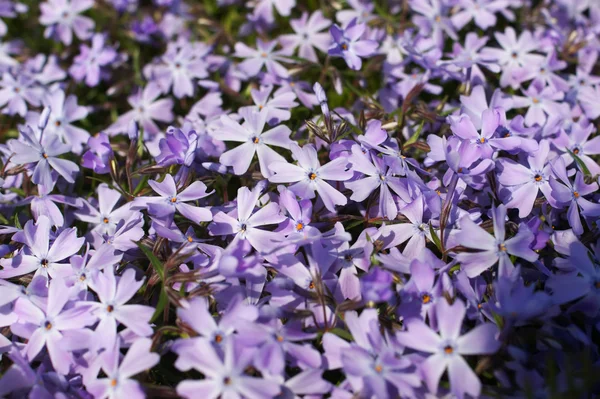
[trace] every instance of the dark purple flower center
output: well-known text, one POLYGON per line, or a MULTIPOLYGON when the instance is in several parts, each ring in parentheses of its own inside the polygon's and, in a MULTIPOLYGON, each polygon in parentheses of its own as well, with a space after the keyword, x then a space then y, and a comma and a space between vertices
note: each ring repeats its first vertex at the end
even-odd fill
POLYGON ((47 259, 42 259, 41 264, 42 267, 46 268, 48 266, 49 262, 47 259))

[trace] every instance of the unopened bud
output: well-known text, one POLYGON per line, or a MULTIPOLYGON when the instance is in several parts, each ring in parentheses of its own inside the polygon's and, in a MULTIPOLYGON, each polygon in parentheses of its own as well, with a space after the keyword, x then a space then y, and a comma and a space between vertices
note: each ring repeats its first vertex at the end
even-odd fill
POLYGON ((51 107, 47 106, 45 106, 39 118, 38 124, 38 128, 41 130, 45 129, 48 123, 51 112, 51 107))
POLYGON ((128 135, 129 139, 133 141, 138 139, 139 133, 139 128, 138 124, 136 120, 131 120, 128 126, 128 135))

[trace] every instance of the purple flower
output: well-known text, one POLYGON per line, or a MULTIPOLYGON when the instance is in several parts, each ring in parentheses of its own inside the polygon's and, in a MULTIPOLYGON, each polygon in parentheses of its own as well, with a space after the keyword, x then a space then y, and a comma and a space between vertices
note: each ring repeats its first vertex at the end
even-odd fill
POLYGON ((120 353, 118 345, 106 352, 102 357, 102 368, 105 373, 106 377, 93 380, 86 384, 89 391, 94 397, 99 399, 123 397, 124 396, 132 398, 142 398, 146 396, 139 382, 131 378, 145 370, 151 368, 159 362, 160 358, 159 354, 151 352, 152 340, 148 339, 138 339, 132 344, 124 358, 119 363, 120 357, 120 353))
MULTIPOLYGON (((510 0, 459 0, 459 6, 462 9, 451 17, 452 24, 459 30, 463 29, 472 19, 478 27, 484 30, 496 25, 497 19, 495 14, 506 10, 510 4, 510 0)), ((509 10, 508 13, 512 14, 509 10)))
POLYGON ((241 107, 238 111, 239 112, 247 113, 247 109, 265 113, 265 120, 271 125, 273 125, 290 119, 291 115, 290 109, 299 105, 295 102, 296 94, 292 91, 288 91, 280 89, 274 92, 272 98, 270 98, 273 88, 272 86, 264 86, 257 90, 253 89, 251 92, 251 96, 256 106, 241 107))
POLYGON ((15 77, 9 72, 4 72, 0 81, 0 107, 5 107, 2 112, 11 115, 17 114, 23 117, 27 114, 27 103, 37 108, 41 103, 42 91, 35 81, 24 74, 20 74, 15 77))
POLYGON ((531 32, 524 30, 518 38, 516 32, 512 27, 507 27, 504 33, 498 32, 495 33, 495 38, 502 48, 501 49, 489 47, 484 48, 482 51, 483 56, 497 61, 502 68, 502 74, 500 78, 500 85, 503 87, 509 86, 516 88, 520 86, 520 81, 515 75, 522 67, 538 69, 543 60, 543 56, 531 53, 537 50, 537 45, 531 32))
POLYGON ((86 86, 95 87, 100 83, 101 79, 105 77, 106 66, 112 64, 117 58, 117 53, 115 49, 105 45, 105 36, 101 34, 96 34, 92 38, 91 47, 84 44, 80 45, 80 54, 75 57, 73 65, 69 68, 69 72, 74 79, 79 82, 85 80, 86 86))
POLYGON ((531 83, 527 90, 522 91, 528 97, 514 97, 515 104, 515 108, 528 107, 525 117, 525 125, 532 126, 536 124, 540 126, 544 126, 549 115, 560 115, 564 114, 561 105, 557 102, 563 99, 564 93, 557 91, 551 86, 544 86, 542 80, 536 80, 531 83))
POLYGON ((273 10, 273 6, 277 10, 279 14, 286 17, 290 15, 292 10, 296 5, 296 0, 258 0, 254 7, 253 16, 254 18, 264 20, 268 24, 272 24, 275 20, 273 10))
POLYGON ((504 111, 498 108, 496 109, 488 109, 483 112, 481 118, 481 133, 478 132, 470 118, 465 114, 455 118, 452 116, 450 120, 452 132, 458 137, 476 147, 476 152, 478 157, 487 158, 491 158, 495 150, 503 150, 510 151, 519 147, 521 140, 517 137, 494 137, 497 131, 505 122, 504 111))
POLYGON ((276 381, 249 376, 244 372, 254 359, 255 350, 242 350, 240 345, 236 345, 237 338, 232 337, 224 342, 222 354, 215 350, 208 340, 194 340, 193 351, 197 355, 193 356, 193 362, 188 360, 185 365, 175 364, 180 370, 185 371, 193 368, 201 372, 206 377, 202 380, 185 380, 177 385, 177 393, 184 398, 195 398, 200 397, 208 399, 215 399, 221 396, 256 398, 273 398, 281 392, 280 385, 276 381))
POLYGON ((156 163, 162 166, 183 165, 186 167, 190 167, 194 161, 198 147, 198 134, 193 130, 187 131, 187 133, 180 129, 169 127, 165 138, 161 139, 159 143, 160 154, 156 158, 156 163))
POLYGON ((75 126, 71 123, 87 118, 88 114, 88 108, 78 105, 77 99, 73 94, 67 97, 64 91, 59 89, 47 95, 45 102, 46 105, 51 108, 51 113, 47 125, 44 130, 45 133, 56 134, 62 141, 71 146, 71 151, 76 154, 81 154, 84 144, 90 140, 90 134, 84 129, 75 126))
POLYGON ((554 202, 551 193, 549 181, 551 173, 550 165, 547 161, 549 150, 549 146, 548 141, 544 140, 539 143, 539 149, 527 158, 528 167, 517 162, 507 158, 503 158, 498 161, 498 168, 499 172, 498 179, 501 184, 511 189, 509 200, 506 204, 506 208, 518 208, 520 218, 526 217, 531 213, 535 201, 539 192, 543 193, 547 200, 554 202))
POLYGON ((110 350, 117 344, 117 328, 120 322, 138 336, 143 337, 151 335, 153 330, 149 323, 155 309, 149 306, 134 304, 127 304, 143 284, 144 280, 135 280, 135 269, 127 269, 118 279, 114 274, 114 267, 105 267, 103 272, 94 274, 89 284, 90 288, 97 294, 99 302, 88 302, 89 311, 99 322, 95 329, 94 335, 95 337, 94 348, 110 350))
POLYGON ((58 158, 58 156, 67 152, 70 150, 70 146, 61 142, 58 136, 54 135, 46 135, 46 139, 41 143, 29 125, 20 131, 23 141, 15 140, 9 140, 8 145, 14 154, 11 159, 15 164, 24 165, 31 165, 33 168, 32 180, 35 184, 39 184, 50 187, 55 183, 52 177, 52 171, 56 172, 65 179, 68 183, 74 183, 74 176, 79 170, 76 164, 70 161, 58 158))
POLYGON ((534 235, 526 225, 520 224, 518 234, 509 239, 505 239, 505 229, 506 209, 503 204, 492 210, 492 216, 495 238, 477 225, 467 216, 460 218, 460 231, 456 232, 456 239, 459 244, 467 248, 478 250, 478 252, 460 252, 456 258, 469 278, 475 277, 479 275, 499 261, 498 272, 499 276, 506 276, 512 273, 514 267, 508 254, 533 262, 538 259, 538 255, 530 247, 534 240, 534 235))
POLYGON ((358 24, 355 20, 342 29, 338 25, 334 25, 330 28, 330 32, 334 41, 329 49, 329 54, 331 55, 343 57, 349 67, 355 70, 360 70, 362 65, 361 57, 368 57, 374 54, 379 44, 372 40, 360 40, 366 31, 366 24, 358 24))
POLYGON ((21 301, 17 302, 15 311, 19 318, 19 322, 11 327, 14 334, 28 339, 26 350, 27 359, 31 362, 46 346, 54 369, 61 374, 68 374, 73 361, 71 351, 87 348, 90 342, 91 331, 83 328, 95 322, 89 313, 89 307, 84 303, 80 303, 65 310, 65 306, 69 300, 69 291, 61 279, 53 279, 49 287, 47 303, 45 309, 41 309, 29 301, 21 301))
POLYGON ((94 5, 94 0, 48 0, 40 5, 41 14, 40 19, 41 24, 47 26, 45 33, 45 37, 56 36, 66 45, 70 45, 72 42, 73 31, 80 40, 86 40, 90 38, 95 25, 92 19, 79 15, 90 8, 94 5))
POLYGON ((274 173, 269 179, 272 183, 295 183, 288 188, 302 199, 312 199, 317 191, 325 206, 329 211, 335 212, 335 205, 345 205, 348 199, 341 193, 324 180, 343 181, 349 180, 352 176, 352 171, 345 169, 348 162, 346 158, 340 157, 333 160, 325 165, 321 166, 317 157, 316 149, 311 145, 306 145, 302 148, 293 142, 290 148, 294 158, 297 160, 299 165, 290 164, 284 161, 271 162, 269 165, 270 170, 274 173))
POLYGON ((63 214, 56 204, 57 203, 71 206, 77 208, 83 207, 83 202, 80 198, 75 198, 59 194, 50 194, 53 190, 55 186, 47 187, 39 184, 38 189, 38 195, 29 197, 20 203, 22 204, 31 203, 31 211, 35 219, 38 220, 41 215, 47 216, 55 227, 63 227, 65 220, 63 214))
POLYGON ((254 209, 261 194, 260 187, 255 187, 252 191, 245 187, 238 188, 237 205, 237 210, 228 214, 220 211, 213 216, 213 221, 208 227, 210 235, 214 236, 235 235, 234 240, 247 240, 257 251, 272 250, 269 247, 271 239, 275 238, 275 233, 257 228, 267 225, 280 223, 286 219, 280 212, 279 206, 275 203, 271 202, 266 205, 255 212, 254 209))
POLYGON ((150 214, 162 219, 168 219, 172 218, 176 211, 186 218, 196 223, 206 222, 212 220, 212 213, 206 208, 194 206, 184 203, 194 201, 211 195, 214 191, 207 192, 207 187, 203 182, 199 181, 194 182, 179 193, 173 177, 168 173, 162 182, 150 180, 149 184, 152 188, 161 197, 137 197, 134 202, 132 209, 136 210, 147 207, 150 214))
POLYGON ((322 31, 331 25, 331 21, 325 18, 320 10, 315 12, 309 17, 308 13, 304 12, 300 19, 291 20, 290 24, 295 33, 281 35, 279 39, 283 47, 292 51, 299 47, 298 56, 314 62, 318 62, 318 57, 314 49, 315 48, 324 53, 328 51, 331 39, 329 33, 322 31))
POLYGON ((221 118, 222 127, 218 129, 218 136, 221 140, 239 142, 244 143, 237 147, 223 153, 219 160, 221 164, 233 167, 234 173, 240 175, 246 173, 255 154, 257 154, 262 176, 269 177, 272 173, 268 166, 275 162, 285 162, 284 158, 272 149, 268 145, 287 148, 294 142, 289 138, 291 132, 288 126, 280 125, 263 132, 265 125, 268 110, 258 111, 247 108, 239 110, 245 121, 242 125, 224 114, 221 118))
POLYGON ((257 49, 250 48, 246 44, 239 42, 235 44, 235 56, 246 59, 239 64, 239 69, 245 73, 249 77, 253 77, 257 75, 265 65, 268 72, 283 77, 288 77, 288 71, 279 61, 287 62, 289 60, 284 56, 288 55, 286 50, 274 51, 278 41, 265 42, 257 38, 257 49))
POLYGON ((161 58, 161 63, 157 65, 148 65, 144 72, 148 79, 151 79, 159 84, 164 94, 167 93, 172 89, 175 97, 180 98, 193 96, 195 91, 194 87, 197 79, 202 79, 208 77, 208 64, 204 59, 211 49, 211 48, 201 43, 172 43, 169 44, 165 53, 161 58))
POLYGON ((98 231, 102 233, 114 233, 118 223, 131 215, 131 204, 127 203, 115 209, 122 197, 120 192, 109 187, 106 183, 98 185, 97 192, 97 208, 88 201, 83 200, 83 205, 75 212, 75 216, 80 220, 93 225, 93 231, 98 231))
POLYGON ((157 100, 161 93, 160 87, 155 83, 150 82, 144 89, 129 97, 128 101, 133 109, 122 115, 118 118, 116 122, 106 129, 106 133, 110 135, 121 134, 126 133, 130 122, 133 120, 137 121, 144 130, 146 138, 154 136, 161 132, 155 121, 169 123, 174 119, 172 111, 173 105, 172 99, 163 99, 157 100))
POLYGON ((385 165, 383 159, 374 156, 370 153, 365 154, 357 144, 352 147, 352 155, 347 159, 352 165, 352 171, 363 173, 364 177, 354 181, 345 183, 346 187, 351 189, 353 193, 350 199, 357 202, 363 202, 374 191, 379 189, 379 209, 377 214, 385 217, 390 220, 394 220, 398 213, 398 209, 392 193, 394 192, 407 202, 411 200, 407 190, 401 183, 400 178, 394 176, 392 170, 385 165))
POLYGON ((566 151, 570 151, 581 160, 590 171, 594 175, 600 174, 600 167, 589 155, 600 155, 600 138, 597 136, 590 139, 590 135, 596 130, 592 122, 586 125, 587 121, 583 120, 579 123, 573 124, 568 134, 563 128, 559 134, 552 142, 558 149, 565 152, 561 155, 567 166, 571 165, 575 160, 571 154, 566 151))
POLYGON ((558 157, 552 164, 552 170, 557 178, 550 178, 550 183, 551 191, 550 196, 555 199, 558 206, 564 205, 568 205, 567 218, 575 234, 580 235, 584 232, 580 216, 580 210, 585 219, 590 217, 595 218, 600 217, 600 204, 594 203, 584 198, 585 196, 598 191, 598 183, 594 182, 590 184, 585 184, 582 172, 577 171, 574 184, 570 181, 563 158, 558 157))
POLYGON ((69 228, 61 231, 50 246, 50 241, 51 221, 45 216, 41 214, 35 225, 33 220, 28 221, 23 230, 23 240, 25 247, 15 257, 8 259, 1 259, 0 262, 4 269, 0 271, 0 278, 4 279, 27 274, 35 271, 35 275, 49 275, 54 278, 66 274, 70 265, 58 262, 68 258, 79 250, 85 241, 84 238, 77 238, 77 232, 76 228, 69 228))
POLYGON ((447 15, 449 12, 448 2, 439 0, 410 0, 409 4, 411 9, 415 11, 418 15, 413 16, 413 20, 416 26, 420 26, 423 34, 433 38, 438 47, 443 47, 444 39, 444 33, 452 39, 457 41, 457 35, 452 24, 451 20, 447 15))
POLYGON ((109 137, 104 133, 100 133, 95 136, 90 136, 87 142, 89 150, 84 153, 82 157, 82 167, 91 169, 98 174, 106 174, 110 172, 110 161, 114 156, 112 148, 110 145, 109 137))
POLYGON ((496 340, 497 327, 490 323, 482 323, 464 335, 460 335, 462 323, 466 312, 464 303, 458 299, 451 305, 445 300, 440 300, 436 306, 436 310, 440 331, 439 335, 431 329, 422 320, 412 319, 407 322, 407 332, 397 333, 398 341, 403 345, 418 351, 432 354, 419 366, 427 387, 432 394, 437 394, 439 381, 445 369, 448 369, 451 393, 462 399, 467 393, 473 397, 479 397, 481 390, 481 382, 462 356, 482 354, 494 354, 500 347, 500 342, 496 340))
POLYGON ((408 240, 402 254, 410 259, 418 255, 425 247, 427 238, 431 240, 430 228, 428 224, 424 222, 425 204, 423 200, 423 196, 420 195, 407 205, 400 209, 400 213, 404 215, 409 221, 409 223, 400 223, 387 225, 381 228, 381 238, 386 243, 386 247, 395 247, 407 241, 408 240))

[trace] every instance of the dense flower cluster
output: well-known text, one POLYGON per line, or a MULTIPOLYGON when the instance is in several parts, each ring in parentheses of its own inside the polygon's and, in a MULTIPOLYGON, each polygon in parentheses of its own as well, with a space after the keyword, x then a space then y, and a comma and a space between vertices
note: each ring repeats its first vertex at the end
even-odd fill
POLYGON ((600 2, 593 0, 253 0, 42 0, 0 0, 0 376, 0 398, 33 398, 338 398, 592 397, 600 393, 600 247, 599 137, 600 107, 600 2))

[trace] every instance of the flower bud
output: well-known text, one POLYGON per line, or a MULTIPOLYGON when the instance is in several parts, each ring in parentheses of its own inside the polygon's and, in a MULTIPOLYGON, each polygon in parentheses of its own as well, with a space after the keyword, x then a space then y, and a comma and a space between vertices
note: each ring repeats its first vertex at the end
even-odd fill
POLYGON ((129 139, 133 141, 138 139, 139 133, 139 129, 138 122, 135 120, 131 120, 128 126, 128 135, 129 139))
POLYGON ((51 112, 51 107, 47 106, 46 105, 40 115, 38 123, 38 128, 43 131, 46 127, 48 123, 51 112))

